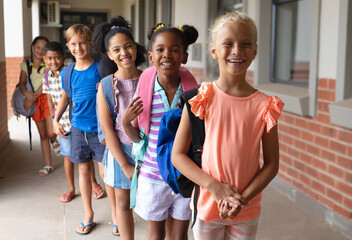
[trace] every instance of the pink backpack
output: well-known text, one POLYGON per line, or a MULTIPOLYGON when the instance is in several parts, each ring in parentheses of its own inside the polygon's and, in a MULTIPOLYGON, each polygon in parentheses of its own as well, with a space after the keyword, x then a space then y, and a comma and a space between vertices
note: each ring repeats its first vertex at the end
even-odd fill
MULTIPOLYGON (((154 82, 157 72, 156 68, 153 66, 146 69, 140 76, 138 90, 137 95, 140 96, 143 103, 143 111, 138 117, 138 121, 139 127, 143 134, 143 135, 147 135, 149 133, 151 112, 152 98, 153 94, 154 82)), ((192 74, 186 68, 181 66, 179 70, 179 74, 183 91, 186 91, 194 88, 198 88, 197 82, 192 74)))

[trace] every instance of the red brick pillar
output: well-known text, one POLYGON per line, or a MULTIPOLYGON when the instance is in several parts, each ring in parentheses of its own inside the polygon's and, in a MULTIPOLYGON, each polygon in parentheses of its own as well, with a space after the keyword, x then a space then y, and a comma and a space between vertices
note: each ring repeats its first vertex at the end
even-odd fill
POLYGON ((20 64, 23 62, 24 58, 22 57, 7 57, 6 60, 6 77, 7 83, 6 81, 7 93, 7 100, 6 98, 7 106, 7 111, 8 119, 12 117, 13 115, 13 111, 11 106, 11 102, 12 94, 14 90, 16 85, 19 81, 20 71, 20 64))

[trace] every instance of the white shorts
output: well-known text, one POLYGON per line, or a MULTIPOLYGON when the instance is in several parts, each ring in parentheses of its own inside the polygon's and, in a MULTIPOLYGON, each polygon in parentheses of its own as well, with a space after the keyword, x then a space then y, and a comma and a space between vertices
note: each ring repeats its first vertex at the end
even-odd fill
POLYGON ((146 220, 157 221, 162 221, 168 218, 169 213, 172 218, 179 220, 190 220, 192 212, 190 208, 190 198, 185 198, 178 194, 173 193, 172 189, 168 185, 164 185, 151 182, 150 180, 144 177, 139 176, 138 182, 138 186, 136 198, 136 203, 135 212, 141 217, 146 220))

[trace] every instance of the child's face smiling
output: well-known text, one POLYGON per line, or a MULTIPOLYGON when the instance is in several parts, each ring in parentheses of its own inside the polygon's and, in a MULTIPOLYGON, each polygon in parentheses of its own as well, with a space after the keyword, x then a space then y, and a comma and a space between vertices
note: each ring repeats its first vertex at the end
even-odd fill
POLYGON ((67 44, 67 46, 69 49, 71 53, 76 59, 77 60, 83 60, 90 56, 90 52, 89 52, 91 45, 91 44, 85 36, 81 34, 75 34, 70 40, 67 44))
POLYGON ((42 60, 43 58, 43 50, 45 46, 48 43, 44 40, 38 40, 35 45, 32 46, 33 59, 34 58, 35 58, 39 60, 42 60))
POLYGON ((124 34, 120 33, 119 33, 111 37, 109 41, 109 50, 107 53, 110 59, 114 61, 117 65, 119 69, 123 68, 128 69, 132 67, 135 68, 135 64, 137 53, 137 48, 135 43, 124 34))
POLYGON ((167 76, 178 75, 178 71, 181 64, 186 64, 188 55, 184 51, 184 47, 181 40, 179 36, 172 32, 166 31, 157 35, 152 46, 152 51, 148 53, 149 61, 154 64, 157 69, 159 76, 167 76))
POLYGON ((45 55, 44 56, 44 60, 48 67, 51 69, 54 74, 62 67, 64 59, 64 57, 60 52, 56 51, 46 51, 45 55))
POLYGON ((218 59, 220 71, 220 75, 224 74, 225 75, 238 76, 245 77, 246 72, 248 68, 254 59, 256 55, 257 51, 257 46, 254 39, 254 35, 250 28, 247 24, 239 22, 225 23, 219 30, 217 34, 216 42, 212 44, 211 51, 212 55, 214 59, 218 59))

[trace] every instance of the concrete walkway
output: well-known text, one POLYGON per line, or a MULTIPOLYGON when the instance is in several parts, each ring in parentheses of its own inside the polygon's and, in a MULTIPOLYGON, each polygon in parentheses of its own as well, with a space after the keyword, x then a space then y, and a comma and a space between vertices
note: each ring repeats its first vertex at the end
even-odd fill
MULTIPOLYGON (((52 153, 53 159, 54 172, 45 177, 40 177, 37 172, 43 165, 37 129, 33 125, 33 151, 29 151, 28 130, 25 118, 16 119, 12 118, 9 122, 9 130, 11 139, 0 154, 0 240, 14 240, 19 239, 34 240, 51 239, 49 240, 63 239, 67 240, 76 239, 117 239, 111 234, 112 228, 109 203, 107 197, 99 200, 93 200, 93 207, 97 224, 96 228, 88 236, 80 237, 73 231, 83 218, 83 209, 80 196, 76 197, 71 203, 64 204, 59 202, 59 198, 66 188, 62 157, 57 157, 52 153)), ((264 191, 262 204, 263 208, 259 226, 257 240, 291 240, 295 239, 306 240, 340 240, 347 239, 321 220, 316 218, 299 206, 269 187, 264 191)), ((147 239, 148 223, 137 216, 135 216, 135 239, 139 240, 147 239)), ((78 172, 76 168, 76 193, 79 194, 78 179, 78 172)), ((188 239, 194 239, 190 229, 188 239)), ((102 185, 101 179, 97 178, 102 185)))

